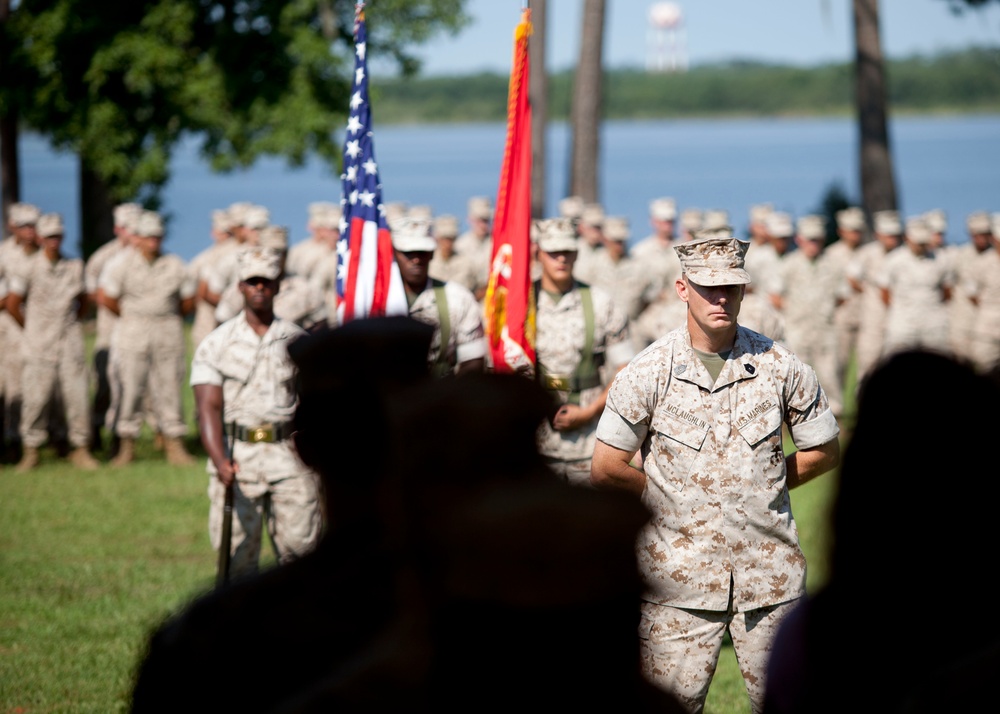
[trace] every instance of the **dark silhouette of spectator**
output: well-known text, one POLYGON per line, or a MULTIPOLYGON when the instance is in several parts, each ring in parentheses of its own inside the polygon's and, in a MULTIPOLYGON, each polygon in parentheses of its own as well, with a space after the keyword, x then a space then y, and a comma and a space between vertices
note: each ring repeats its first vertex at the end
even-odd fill
POLYGON ((932 352, 907 351, 885 360, 868 376, 859 395, 857 427, 844 453, 832 521, 833 541, 829 581, 794 610, 777 634, 768 671, 765 712, 777 714, 859 711, 908 712, 974 711, 989 699, 990 675, 1000 664, 1000 640, 994 629, 951 616, 967 610, 954 603, 990 602, 992 588, 988 568, 994 559, 995 510, 1000 488, 989 450, 1000 434, 1000 387, 992 378, 976 374, 968 365, 932 352))
POLYGON ((395 617, 397 563, 383 535, 378 500, 390 463, 388 402, 401 390, 429 376, 426 357, 433 329, 406 317, 353 322, 298 339, 288 349, 299 370, 300 402, 295 415, 295 443, 302 460, 321 475, 327 527, 317 549, 296 560, 203 596, 160 628, 152 637, 137 676, 132 703, 132 712, 225 711, 266 712, 347 663, 370 643, 395 617))

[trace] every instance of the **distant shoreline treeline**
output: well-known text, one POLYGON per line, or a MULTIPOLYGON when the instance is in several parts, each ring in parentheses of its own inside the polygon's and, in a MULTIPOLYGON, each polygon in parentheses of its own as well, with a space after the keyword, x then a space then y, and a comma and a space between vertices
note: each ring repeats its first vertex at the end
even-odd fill
MULTIPOLYGON (((651 119, 716 116, 832 115, 854 113, 853 63, 829 64, 806 68, 746 61, 698 66, 685 73, 650 73, 635 69, 608 70, 604 83, 606 119, 651 119)), ((989 112, 1000 110, 1000 48, 974 48, 969 50, 887 61, 887 71, 890 111, 902 113, 989 112)), ((370 88, 378 124, 505 121, 508 76, 492 73, 410 78, 373 78, 370 88)), ((549 112, 551 120, 566 121, 569 115, 573 71, 567 70, 550 77, 549 112)))

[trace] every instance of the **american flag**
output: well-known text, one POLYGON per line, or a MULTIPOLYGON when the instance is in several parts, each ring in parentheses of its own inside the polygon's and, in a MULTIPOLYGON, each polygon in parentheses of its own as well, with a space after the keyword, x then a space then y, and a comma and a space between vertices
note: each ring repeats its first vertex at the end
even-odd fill
POLYGON ((390 233, 385 217, 380 179, 374 153, 366 58, 367 39, 363 3, 356 4, 354 33, 356 57, 349 117, 345 133, 341 194, 342 216, 338 246, 338 318, 341 323, 357 318, 374 317, 390 314, 407 314, 408 310, 402 280, 393 253, 390 233))

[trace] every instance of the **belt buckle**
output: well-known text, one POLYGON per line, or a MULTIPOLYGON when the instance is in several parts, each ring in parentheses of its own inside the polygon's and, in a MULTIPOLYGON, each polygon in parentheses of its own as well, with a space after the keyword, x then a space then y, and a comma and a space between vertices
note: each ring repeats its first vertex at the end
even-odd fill
POLYGON ((250 443, 256 443, 265 442, 269 443, 274 441, 274 432, 272 424, 265 424, 252 428, 250 431, 250 443))
POLYGON ((547 385, 549 389, 563 391, 570 391, 570 377, 563 375, 555 375, 551 374, 547 376, 547 385))

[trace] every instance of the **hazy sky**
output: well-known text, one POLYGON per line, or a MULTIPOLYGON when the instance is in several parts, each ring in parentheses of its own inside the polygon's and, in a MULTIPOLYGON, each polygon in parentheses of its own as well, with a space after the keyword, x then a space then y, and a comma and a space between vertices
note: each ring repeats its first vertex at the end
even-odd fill
MULTIPOLYGON (((679 0, 684 26, 675 38, 686 46, 689 63, 695 64, 735 58, 768 60, 806 65, 835 61, 847 61, 853 58, 851 0, 679 0)), ((883 49, 890 58, 974 46, 996 47, 1000 62, 1000 3, 988 5, 986 9, 953 16, 946 0, 879 0, 883 49)), ((514 30, 520 16, 522 0, 468 0, 467 8, 474 21, 455 38, 444 36, 429 43, 420 50, 426 74, 462 74, 482 70, 509 72, 514 30)), ((653 0, 606 0, 605 65, 646 67, 658 38, 648 21, 653 0)), ((562 70, 576 62, 583 0, 548 0, 548 39, 547 62, 551 70, 562 70)), ((371 3, 369 13, 377 13, 377 2, 371 3)))

